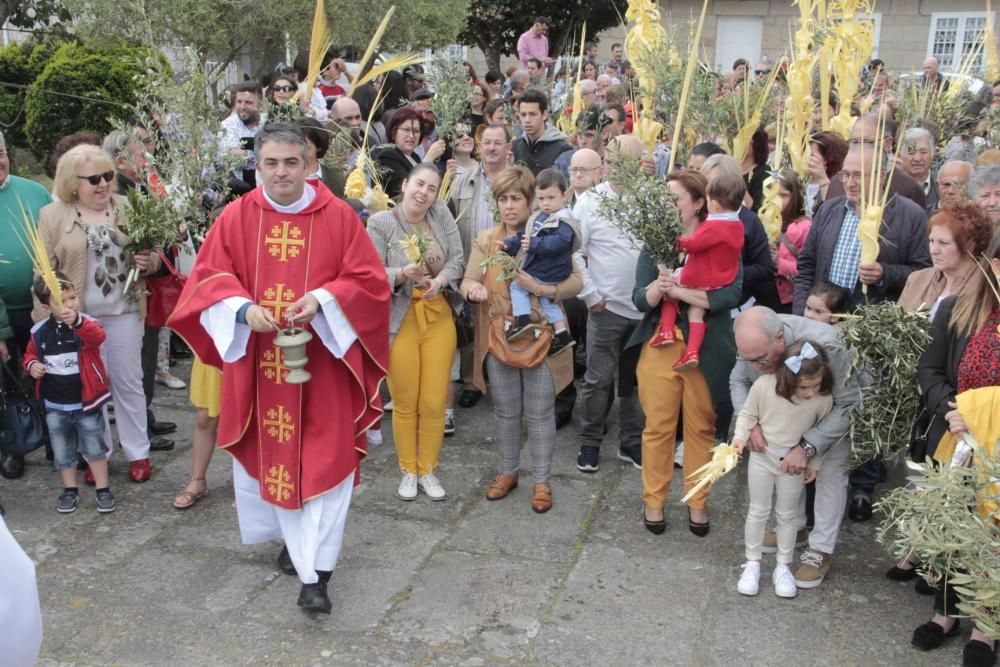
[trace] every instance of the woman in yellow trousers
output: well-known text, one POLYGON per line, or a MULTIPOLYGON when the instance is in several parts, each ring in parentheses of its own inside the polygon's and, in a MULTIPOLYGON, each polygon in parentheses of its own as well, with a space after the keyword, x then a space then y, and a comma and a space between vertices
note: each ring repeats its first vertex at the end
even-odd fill
POLYGON ((421 490, 433 501, 444 500, 447 494, 434 474, 444 434, 446 399, 456 342, 454 315, 462 304, 456 288, 464 273, 464 257, 460 235, 453 217, 443 202, 437 199, 442 179, 434 165, 418 164, 402 185, 401 200, 394 209, 378 213, 369 219, 367 230, 383 261, 392 291, 390 323, 390 358, 387 381, 393 401, 393 434, 402 475, 397 495, 403 500, 412 502, 421 490))

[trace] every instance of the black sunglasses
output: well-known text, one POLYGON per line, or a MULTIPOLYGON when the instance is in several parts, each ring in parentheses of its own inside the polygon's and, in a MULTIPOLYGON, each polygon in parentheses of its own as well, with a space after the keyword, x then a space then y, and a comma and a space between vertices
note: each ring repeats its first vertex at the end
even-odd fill
POLYGON ((279 92, 292 92, 295 88, 289 85, 280 85, 271 87, 273 90, 279 92))
POLYGON ((92 185, 96 186, 100 184, 102 180, 110 184, 114 179, 115 175, 114 171, 109 171, 104 173, 87 176, 78 176, 79 179, 86 180, 92 185))

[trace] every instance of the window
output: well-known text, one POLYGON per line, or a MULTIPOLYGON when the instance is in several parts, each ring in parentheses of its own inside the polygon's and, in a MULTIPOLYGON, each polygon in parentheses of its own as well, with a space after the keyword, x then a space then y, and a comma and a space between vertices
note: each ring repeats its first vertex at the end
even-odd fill
POLYGON ((986 12, 956 12, 952 13, 932 13, 927 53, 939 59, 941 71, 955 72, 960 69, 965 58, 978 48, 972 71, 981 71, 984 56, 983 49, 978 46, 982 38, 982 33, 986 25, 987 17, 986 12))

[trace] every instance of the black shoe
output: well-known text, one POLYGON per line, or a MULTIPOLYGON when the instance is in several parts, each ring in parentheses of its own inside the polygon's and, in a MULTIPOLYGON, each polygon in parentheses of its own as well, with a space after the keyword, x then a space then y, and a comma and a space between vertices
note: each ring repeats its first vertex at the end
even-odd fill
POLYGON ((666 528, 666 523, 665 518, 659 521, 651 521, 646 517, 645 506, 642 511, 642 521, 645 528, 655 535, 660 535, 664 533, 666 528))
POLYGON ((691 519, 690 507, 688 510, 689 516, 689 529, 691 533, 699 537, 705 537, 709 534, 710 528, 710 522, 706 522, 702 523, 696 522, 691 519))
POLYGON ((924 595, 934 595, 938 589, 931 584, 923 577, 919 577, 914 585, 914 589, 917 594, 924 595))
POLYGON ((568 331, 564 330, 556 334, 553 338, 548 354, 548 356, 554 356, 568 349, 572 348, 575 344, 568 331))
POLYGON ((851 501, 849 508, 849 517, 852 521, 859 522, 864 522, 870 520, 873 514, 872 505, 870 498, 863 496, 855 496, 851 501))
POLYGON ((161 436, 176 431, 177 427, 176 422, 158 421, 152 411, 153 410, 147 410, 147 430, 151 436, 161 436))
POLYGON ((556 430, 560 430, 572 421, 572 412, 567 413, 556 413, 556 430))
POLYGON ((172 336, 170 346, 170 357, 177 359, 188 359, 192 358, 193 354, 191 350, 182 340, 175 336, 172 336))
POLYGON ((483 396, 482 392, 475 390, 464 390, 460 395, 458 401, 458 405, 463 408, 471 408, 475 406, 483 396))
POLYGON ((291 576, 297 576, 297 571, 291 559, 286 544, 279 554, 277 561, 279 569, 285 574, 291 576))
POLYGON ((3 454, 0 458, 0 475, 7 479, 16 479, 22 477, 24 473, 24 460, 23 456, 12 454, 3 454))
POLYGON ((159 436, 150 437, 150 451, 169 451, 173 449, 175 445, 174 441, 159 436))
POLYGON ((577 463, 577 467, 579 471, 590 473, 598 471, 599 467, 599 447, 591 446, 582 446, 578 455, 577 463))
POLYGON ((537 327, 531 323, 530 316, 526 315, 516 317, 514 321, 505 333, 505 338, 507 342, 511 342, 537 329, 537 327))
POLYGON ((640 445, 632 445, 634 446, 619 449, 617 455, 618 459, 632 464, 633 467, 640 470, 642 469, 642 453, 640 445))
POLYGON ((995 642, 992 648, 985 643, 979 640, 970 640, 966 645, 963 651, 963 667, 993 667, 996 663, 997 655, 995 642))
POLYGON ((327 592, 327 586, 332 572, 324 572, 316 571, 319 578, 318 582, 311 584, 303 584, 298 598, 297 603, 304 611, 308 612, 330 614, 332 609, 332 605, 327 592))
POLYGON ((111 490, 103 489, 96 492, 97 511, 100 513, 109 513, 114 511, 116 507, 113 495, 110 491, 111 490))
POLYGON ((946 640, 959 634, 960 630, 960 624, 956 618, 951 628, 947 631, 941 626, 931 621, 924 624, 915 629, 910 643, 916 648, 923 651, 927 651, 939 648, 946 640))
POLYGON ((887 571, 885 576, 889 579, 895 581, 909 581, 913 579, 917 576, 917 572, 915 566, 908 569, 894 566, 889 570, 887 571))

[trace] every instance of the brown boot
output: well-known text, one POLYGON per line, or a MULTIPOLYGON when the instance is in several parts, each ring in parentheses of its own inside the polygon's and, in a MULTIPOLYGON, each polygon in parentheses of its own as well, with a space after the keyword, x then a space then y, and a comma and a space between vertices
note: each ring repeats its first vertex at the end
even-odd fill
POLYGON ((546 513, 552 506, 552 492, 549 483, 537 483, 533 485, 532 508, 536 513, 546 513))
POLYGON ((510 491, 517 487, 518 481, 518 474, 499 474, 495 479, 488 487, 486 491, 486 498, 491 501, 502 499, 507 496, 510 491))

